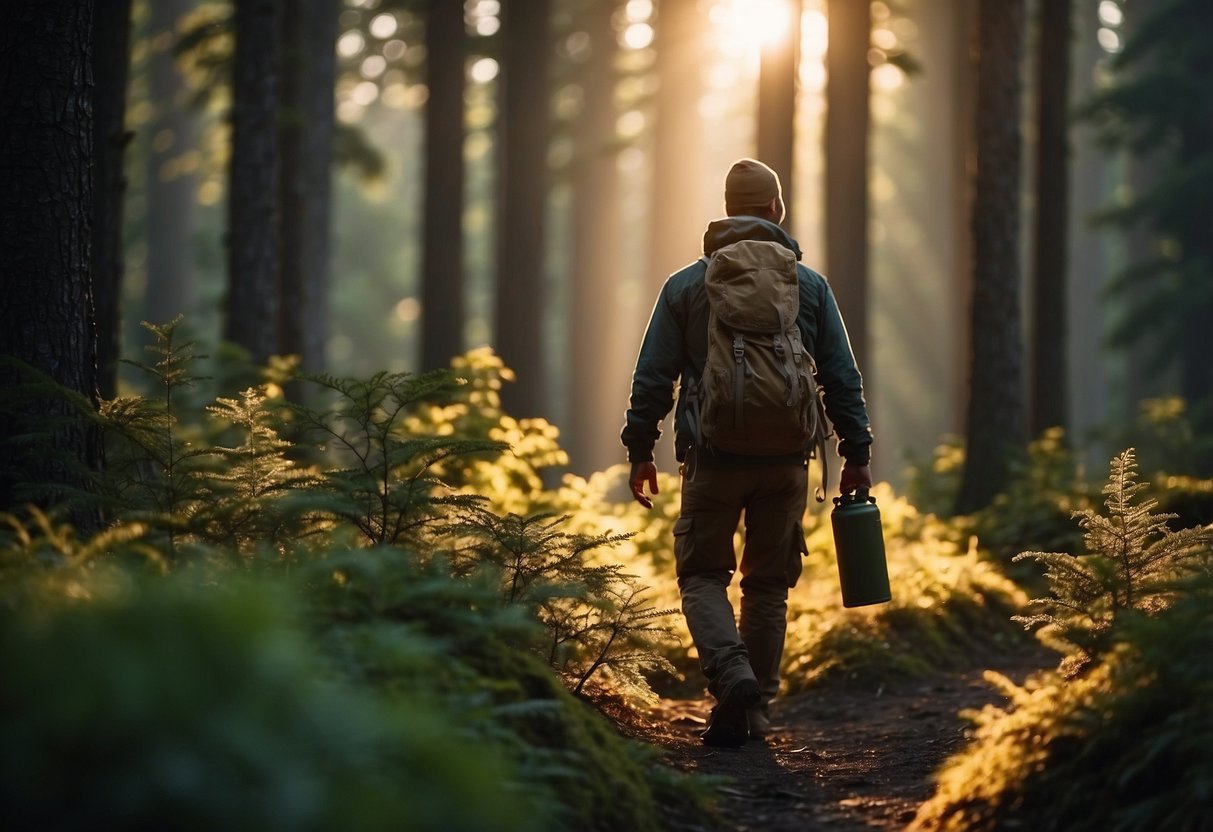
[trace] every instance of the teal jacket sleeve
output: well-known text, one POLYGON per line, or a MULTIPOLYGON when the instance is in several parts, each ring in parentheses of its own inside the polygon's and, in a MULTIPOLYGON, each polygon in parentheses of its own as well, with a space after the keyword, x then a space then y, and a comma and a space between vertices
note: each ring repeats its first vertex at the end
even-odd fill
POLYGON ((668 281, 655 303, 638 356, 632 382, 630 399, 620 440, 626 448, 629 462, 653 461, 653 450, 661 434, 661 423, 673 406, 675 385, 682 370, 682 326, 671 303, 668 281))
POLYGON ((813 352, 816 360, 818 381, 823 390, 823 399, 827 415, 838 437, 838 453, 848 462, 854 465, 869 465, 872 437, 863 390, 862 378, 855 361, 848 335, 835 298, 829 285, 825 283, 813 352))

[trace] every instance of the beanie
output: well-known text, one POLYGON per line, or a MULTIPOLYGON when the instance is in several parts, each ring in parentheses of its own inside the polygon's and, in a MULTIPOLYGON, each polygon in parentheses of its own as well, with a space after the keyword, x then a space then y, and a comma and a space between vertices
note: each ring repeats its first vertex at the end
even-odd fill
POLYGON ((725 178, 724 186, 726 211, 732 213, 739 209, 764 207, 770 204, 772 200, 778 199, 780 214, 783 208, 781 184, 777 175, 770 167, 754 159, 742 158, 734 163, 725 178))

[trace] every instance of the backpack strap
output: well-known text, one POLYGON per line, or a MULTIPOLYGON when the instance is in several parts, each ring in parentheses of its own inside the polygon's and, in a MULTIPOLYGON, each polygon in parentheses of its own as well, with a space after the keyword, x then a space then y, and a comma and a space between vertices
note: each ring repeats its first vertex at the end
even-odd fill
POLYGON ((734 370, 734 429, 740 429, 744 423, 744 406, 745 378, 747 367, 745 359, 745 341, 743 336, 735 331, 733 335, 732 350, 735 365, 734 370))

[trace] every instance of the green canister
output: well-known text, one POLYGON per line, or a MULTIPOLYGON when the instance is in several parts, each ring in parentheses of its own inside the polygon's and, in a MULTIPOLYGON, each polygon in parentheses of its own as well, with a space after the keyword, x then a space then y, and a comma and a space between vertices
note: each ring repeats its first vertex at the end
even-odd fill
POLYGON ((831 518, 844 607, 855 607, 888 602, 891 598, 880 515, 875 498, 870 496, 868 489, 862 487, 835 498, 831 518))

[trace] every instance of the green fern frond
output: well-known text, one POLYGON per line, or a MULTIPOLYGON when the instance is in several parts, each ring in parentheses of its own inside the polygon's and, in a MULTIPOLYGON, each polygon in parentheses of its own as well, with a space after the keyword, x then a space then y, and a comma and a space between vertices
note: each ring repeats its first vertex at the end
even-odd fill
POLYGON ((1136 455, 1131 447, 1111 460, 1108 483, 1104 486, 1105 514, 1087 508, 1074 514, 1084 532, 1085 555, 1075 556, 1058 553, 1024 552, 1013 560, 1031 560, 1043 565, 1052 596, 1030 601, 1035 614, 1017 619, 1027 627, 1045 626, 1078 652, 1068 658, 1068 667, 1077 672, 1111 647, 1115 630, 1125 614, 1153 611, 1170 603, 1174 579, 1197 564, 1211 537, 1209 529, 1171 530, 1166 523, 1175 515, 1156 513, 1157 500, 1143 496, 1148 484, 1137 481, 1136 455))

